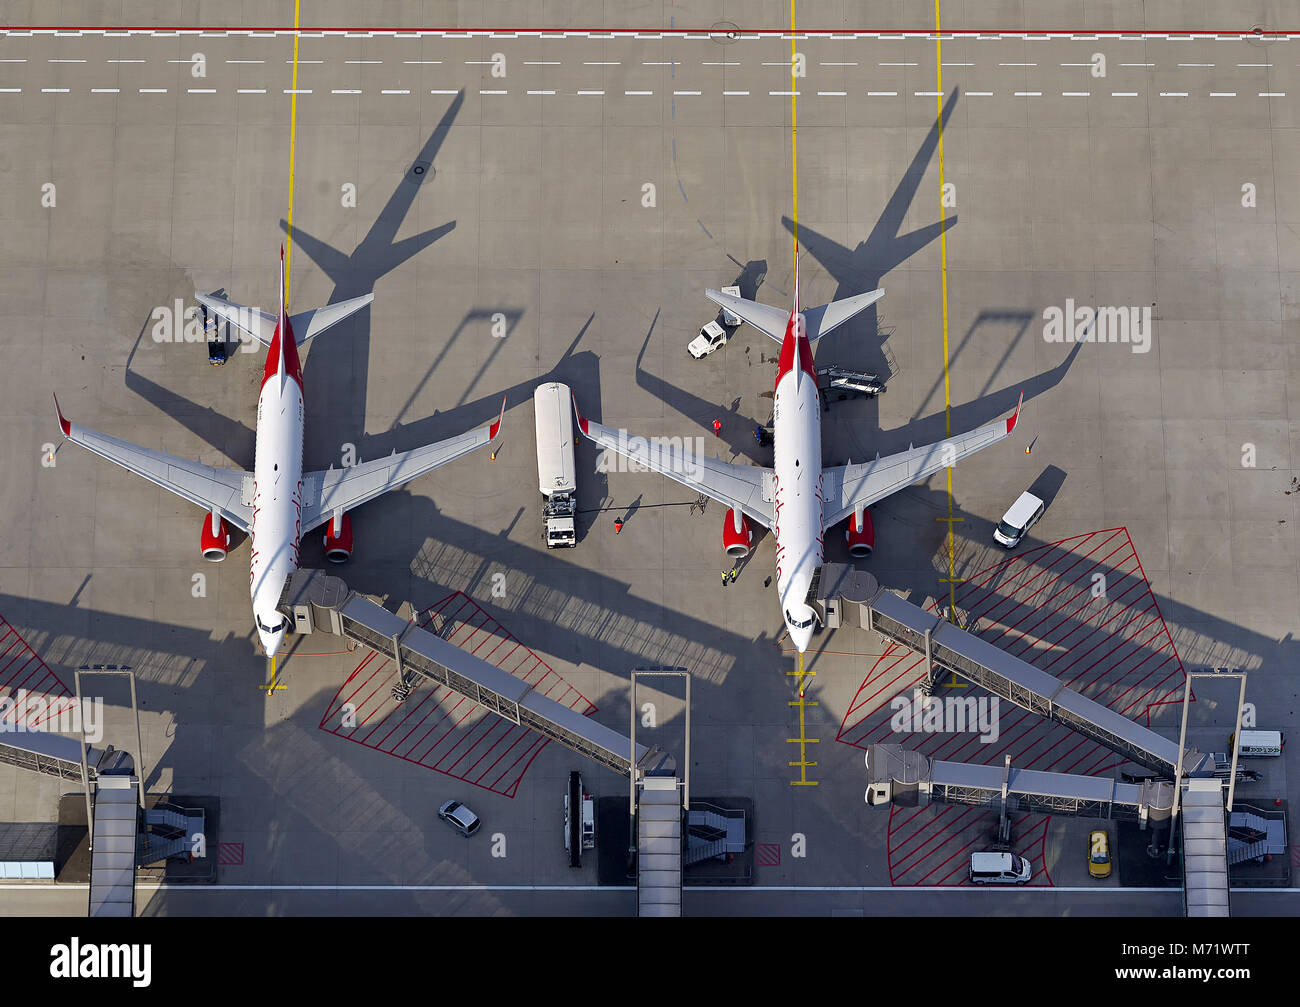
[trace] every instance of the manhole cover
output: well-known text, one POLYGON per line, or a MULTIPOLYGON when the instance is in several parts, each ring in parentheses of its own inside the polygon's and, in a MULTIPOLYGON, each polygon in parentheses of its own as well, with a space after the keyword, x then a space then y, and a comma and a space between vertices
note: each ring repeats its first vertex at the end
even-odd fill
POLYGON ((408 171, 405 179, 412 184, 419 185, 434 176, 436 172, 432 164, 426 161, 416 161, 408 171))
POLYGON ((721 45, 729 45, 737 41, 740 36, 739 26, 729 21, 719 21, 712 25, 710 31, 710 39, 721 45))

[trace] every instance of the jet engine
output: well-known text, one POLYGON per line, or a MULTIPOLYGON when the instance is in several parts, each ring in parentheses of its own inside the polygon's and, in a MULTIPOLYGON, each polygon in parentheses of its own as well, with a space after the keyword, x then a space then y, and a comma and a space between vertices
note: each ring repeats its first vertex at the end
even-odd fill
POLYGON ((747 518, 742 514, 738 514, 732 509, 728 509, 724 520, 723 537, 724 552, 729 556, 740 558, 747 556, 750 551, 753 540, 753 534, 747 518))
POLYGON ((864 509, 862 513, 862 523, 860 528, 856 513, 850 516, 848 526, 845 533, 850 555, 856 558, 868 557, 873 551, 875 543, 875 534, 873 521, 870 512, 864 509))
POLYGON ((210 512, 204 519, 201 534, 201 550, 204 559, 213 562, 219 562, 225 559, 228 553, 230 545, 230 533, 229 528, 225 520, 210 512))
POLYGON ((341 520, 332 517, 326 528, 324 539, 325 558, 334 563, 342 563, 348 560, 353 550, 353 533, 349 514, 343 514, 341 520))

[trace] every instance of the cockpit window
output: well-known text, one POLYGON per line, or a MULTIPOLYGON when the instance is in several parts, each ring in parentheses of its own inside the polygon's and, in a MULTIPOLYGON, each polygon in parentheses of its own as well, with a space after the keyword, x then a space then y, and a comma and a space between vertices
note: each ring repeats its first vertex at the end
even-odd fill
POLYGON ((259 628, 264 632, 269 633, 276 633, 285 628, 285 621, 281 620, 269 625, 262 622, 259 616, 255 615, 255 619, 259 628))
POLYGON ((788 609, 785 614, 787 622, 794 628, 802 629, 812 627, 815 619, 811 617, 806 620, 802 621, 795 619, 788 609))

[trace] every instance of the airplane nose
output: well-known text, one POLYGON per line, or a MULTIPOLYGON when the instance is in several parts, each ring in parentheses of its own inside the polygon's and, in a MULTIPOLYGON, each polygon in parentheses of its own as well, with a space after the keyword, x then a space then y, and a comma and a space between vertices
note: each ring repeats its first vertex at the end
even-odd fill
POLYGON ((801 653, 805 652, 808 648, 811 642, 812 632, 811 628, 799 628, 791 627, 789 631, 791 640, 797 650, 801 653))
POLYGON ((259 635, 267 658, 272 658, 276 657, 281 644, 283 640, 283 633, 277 633, 273 634, 260 631, 259 635))

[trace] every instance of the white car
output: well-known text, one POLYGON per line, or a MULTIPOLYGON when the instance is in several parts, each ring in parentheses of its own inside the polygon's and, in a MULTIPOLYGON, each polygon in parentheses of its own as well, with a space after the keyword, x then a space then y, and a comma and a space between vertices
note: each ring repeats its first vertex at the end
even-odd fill
POLYGON ((688 346, 688 351, 694 358, 699 359, 715 351, 727 342, 729 335, 726 329, 715 320, 707 323, 701 329, 699 334, 688 346))

